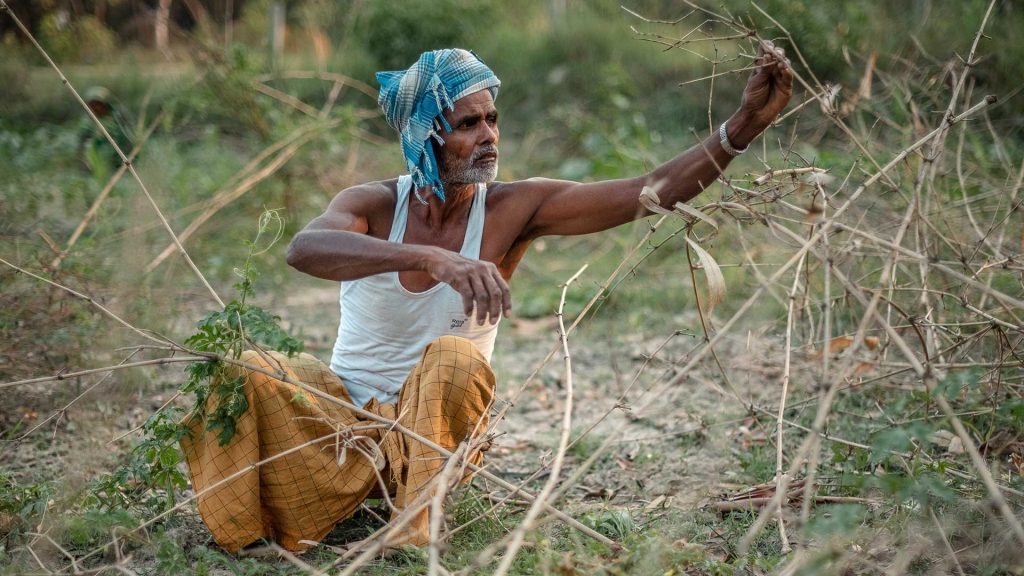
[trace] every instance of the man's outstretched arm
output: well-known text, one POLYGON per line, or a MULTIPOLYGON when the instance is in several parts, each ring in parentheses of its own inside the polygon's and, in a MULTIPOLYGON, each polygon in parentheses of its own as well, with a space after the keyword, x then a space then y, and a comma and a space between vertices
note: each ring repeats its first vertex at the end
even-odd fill
MULTIPOLYGON (((663 207, 670 208, 677 202, 684 202, 696 196, 715 181, 734 156, 724 149, 717 133, 644 176, 627 179, 585 183, 543 179, 532 179, 520 183, 542 198, 526 230, 526 237, 585 234, 605 230, 650 214, 637 201, 644 186, 660 183, 658 193, 663 207)), ((738 149, 746 148, 784 109, 791 95, 793 75, 783 51, 768 43, 759 46, 755 69, 747 83, 739 110, 727 121, 727 135, 732 146, 738 149)))

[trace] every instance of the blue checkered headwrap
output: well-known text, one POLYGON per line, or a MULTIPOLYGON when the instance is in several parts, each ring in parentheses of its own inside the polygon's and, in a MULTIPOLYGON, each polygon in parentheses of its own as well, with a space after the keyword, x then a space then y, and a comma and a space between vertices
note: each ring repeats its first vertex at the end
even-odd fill
POLYGON ((438 132, 442 127, 447 133, 453 130, 441 115, 444 109, 454 109, 454 102, 472 93, 487 89, 495 99, 501 82, 488 67, 472 52, 460 49, 442 49, 423 53, 415 64, 405 71, 393 71, 377 72, 376 77, 381 86, 378 101, 389 125, 399 132, 404 156, 418 197, 420 187, 432 186, 435 194, 444 202, 445 196, 438 169, 437 160, 429 143, 432 137, 441 145, 445 143, 438 132))

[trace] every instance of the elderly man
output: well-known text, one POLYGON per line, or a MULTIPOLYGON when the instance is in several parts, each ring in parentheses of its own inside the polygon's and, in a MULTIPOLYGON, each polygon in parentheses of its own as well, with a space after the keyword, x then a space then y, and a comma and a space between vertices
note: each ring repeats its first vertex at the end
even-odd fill
MULTIPOLYGON (((668 207, 696 196, 777 117, 790 98, 793 75, 781 50, 763 43, 737 112, 712 136, 645 175, 627 179, 587 183, 537 178, 512 182, 496 182, 499 153, 498 110, 494 107, 500 81, 473 53, 456 49, 427 52, 407 71, 379 73, 380 102, 388 122, 399 134, 409 174, 344 190, 292 240, 287 262, 302 272, 340 283, 341 322, 329 369, 311 356, 273 358, 289 375, 376 414, 395 419, 414 432, 450 450, 484 431, 495 386, 489 364, 499 320, 513 310, 507 283, 531 243, 541 236, 586 234, 605 230, 650 214, 637 201, 643 186, 659 181, 661 205, 668 207)), ((289 549, 300 549, 323 536, 370 494, 393 495, 393 518, 409 506, 415 510, 393 543, 425 544, 429 538, 428 505, 432 482, 445 460, 414 438, 382 429, 352 411, 306 397, 297 403, 295 387, 258 373, 248 373, 247 395, 253 407, 237 425, 239 438, 223 448, 208 438, 185 446, 195 489, 199 491, 234 472, 245 478, 247 485, 221 488, 200 499, 199 510, 219 543, 232 551, 260 538, 273 538, 289 549), (336 430, 348 428, 343 442, 317 440, 336 430), (287 452, 251 473, 254 463, 287 452)), ((471 461, 480 461, 479 442, 472 442, 471 461)), ((247 361, 267 362, 253 353, 247 361)))

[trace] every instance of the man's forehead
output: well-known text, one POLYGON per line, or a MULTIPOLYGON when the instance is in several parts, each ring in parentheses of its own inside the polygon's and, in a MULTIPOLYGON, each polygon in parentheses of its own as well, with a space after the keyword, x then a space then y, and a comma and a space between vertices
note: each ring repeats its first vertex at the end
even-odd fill
POLYGON ((445 119, 452 118, 457 119, 472 115, 489 113, 495 110, 494 100, 489 90, 484 89, 468 95, 458 100, 454 104, 454 110, 444 110, 445 119))

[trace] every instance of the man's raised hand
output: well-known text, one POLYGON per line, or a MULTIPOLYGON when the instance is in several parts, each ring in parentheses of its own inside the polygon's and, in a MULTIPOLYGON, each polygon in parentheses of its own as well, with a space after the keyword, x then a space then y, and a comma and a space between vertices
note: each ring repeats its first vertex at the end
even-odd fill
POLYGON ((489 261, 469 259, 451 251, 437 249, 434 257, 428 260, 426 270, 434 280, 446 283, 458 292, 462 297, 466 316, 472 316, 475 306, 477 324, 482 325, 489 319, 491 324, 495 324, 501 315, 509 316, 511 312, 511 295, 507 284, 495 265, 489 261))
POLYGON ((744 90, 741 104, 737 115, 745 124, 744 136, 750 136, 735 144, 745 147, 746 143, 770 125, 786 106, 792 94, 793 72, 784 50, 769 41, 762 41, 758 47, 758 53, 755 63, 755 68, 748 81, 744 90))

